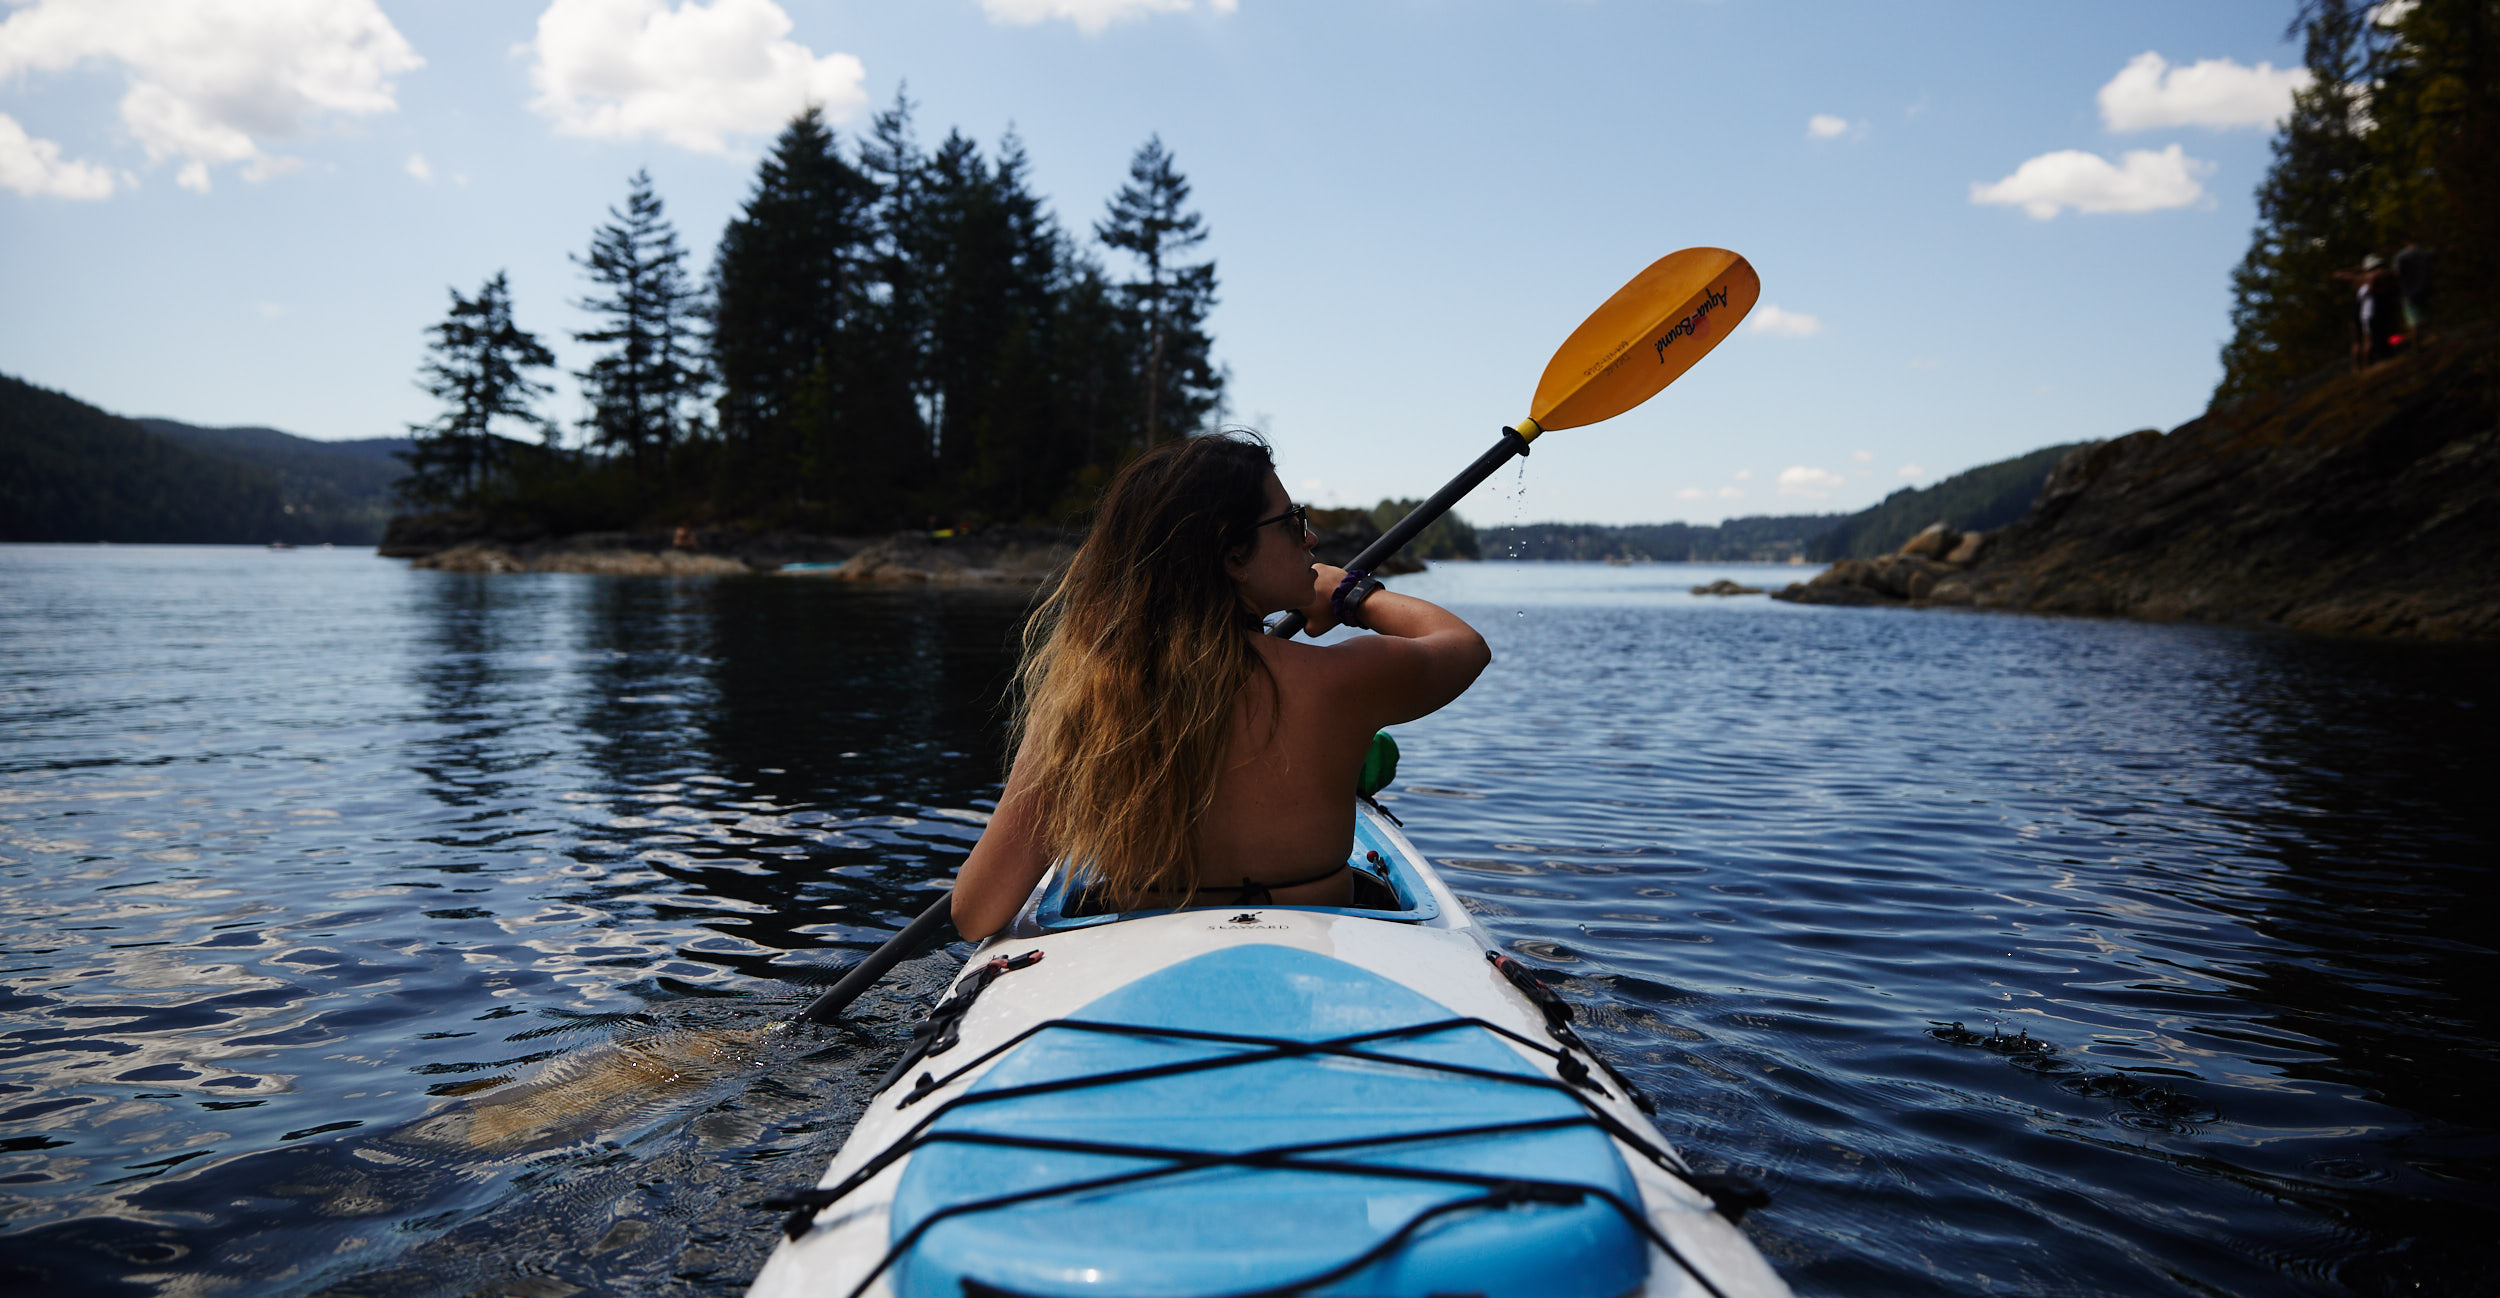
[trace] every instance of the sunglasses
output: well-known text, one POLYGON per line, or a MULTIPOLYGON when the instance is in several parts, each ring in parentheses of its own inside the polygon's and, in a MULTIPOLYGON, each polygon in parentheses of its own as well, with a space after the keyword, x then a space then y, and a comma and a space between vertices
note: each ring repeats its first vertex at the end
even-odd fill
POLYGON ((1254 530, 1289 520, 1294 521, 1298 534, 1308 534, 1312 531, 1308 518, 1309 506, 1305 504, 1295 504, 1285 511, 1274 516, 1260 520, 1254 526, 1254 530))

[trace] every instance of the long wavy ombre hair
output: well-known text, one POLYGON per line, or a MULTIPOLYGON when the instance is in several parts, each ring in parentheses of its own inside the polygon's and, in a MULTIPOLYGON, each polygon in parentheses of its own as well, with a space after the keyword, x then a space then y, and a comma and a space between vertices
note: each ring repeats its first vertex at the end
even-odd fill
POLYGON ((1273 454, 1255 434, 1228 431, 1157 446, 1124 468, 1107 488, 1090 535, 1026 626, 1010 740, 1033 807, 1037 844, 1047 860, 1067 862, 1125 906, 1157 891, 1190 894, 1199 884, 1196 836, 1212 801, 1237 700, 1255 673, 1274 680, 1251 641, 1260 621, 1226 568, 1254 548, 1273 454))

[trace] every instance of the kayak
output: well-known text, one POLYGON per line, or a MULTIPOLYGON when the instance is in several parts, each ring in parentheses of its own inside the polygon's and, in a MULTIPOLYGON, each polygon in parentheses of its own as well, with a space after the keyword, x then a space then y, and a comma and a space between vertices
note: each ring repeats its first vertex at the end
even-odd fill
POLYGON ((1571 1029, 1570 1006, 1516 962, 1491 949, 1454 894, 1400 831, 1368 805, 1360 810, 1351 866, 1376 876, 1378 909, 1253 905, 1088 914, 1088 895, 1054 869, 1008 928, 981 944, 881 1086, 816 1187, 775 1202, 791 1209, 781 1241, 749 1290, 757 1298, 1149 1298, 1301 1293, 1566 1298, 1704 1294, 1748 1298, 1790 1292, 1735 1224, 1760 1191, 1693 1172, 1648 1120, 1648 1103, 1571 1029))

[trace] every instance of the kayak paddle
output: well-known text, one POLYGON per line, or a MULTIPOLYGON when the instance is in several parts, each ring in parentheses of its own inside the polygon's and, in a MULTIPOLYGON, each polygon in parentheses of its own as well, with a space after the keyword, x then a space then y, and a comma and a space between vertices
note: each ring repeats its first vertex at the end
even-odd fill
MULTIPOLYGON (((1600 422, 1633 409, 1661 391, 1721 342, 1754 306, 1760 295, 1759 276, 1739 253, 1702 246, 1672 253, 1651 264, 1606 300, 1570 334, 1550 360, 1533 395, 1528 416, 1503 429, 1501 440, 1366 548, 1348 566, 1349 575, 1365 576, 1513 457, 1528 454, 1530 443, 1544 432, 1600 422)), ((802 1010, 795 1021, 822 1023, 833 1019, 888 970, 930 939, 950 918, 951 890, 802 1010)), ((1289 637, 1303 628, 1305 617, 1295 610, 1267 628, 1270 636, 1289 637)))
MULTIPOLYGON (((1753 307, 1761 294, 1758 276, 1741 254, 1704 246, 1674 252, 1651 264, 1606 300, 1569 335, 1550 360, 1531 399, 1529 416, 1505 429, 1498 443, 1378 538, 1346 566, 1350 578, 1363 578, 1514 456, 1525 455, 1542 432, 1593 424, 1626 412, 1660 392, 1716 346, 1753 307)), ((1270 627, 1269 634, 1287 638, 1301 629, 1306 619, 1297 610, 1270 627)))

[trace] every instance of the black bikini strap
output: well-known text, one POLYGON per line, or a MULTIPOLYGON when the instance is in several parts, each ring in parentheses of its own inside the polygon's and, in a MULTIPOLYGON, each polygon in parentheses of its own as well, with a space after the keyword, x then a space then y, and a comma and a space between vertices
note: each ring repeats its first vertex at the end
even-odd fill
POLYGON ((1319 873, 1299 879, 1261 883, 1245 876, 1238 888, 1218 886, 1205 891, 1236 891, 1235 904, 1273 904, 1273 889, 1300 887, 1321 882, 1351 868, 1350 862, 1342 862, 1319 873))

